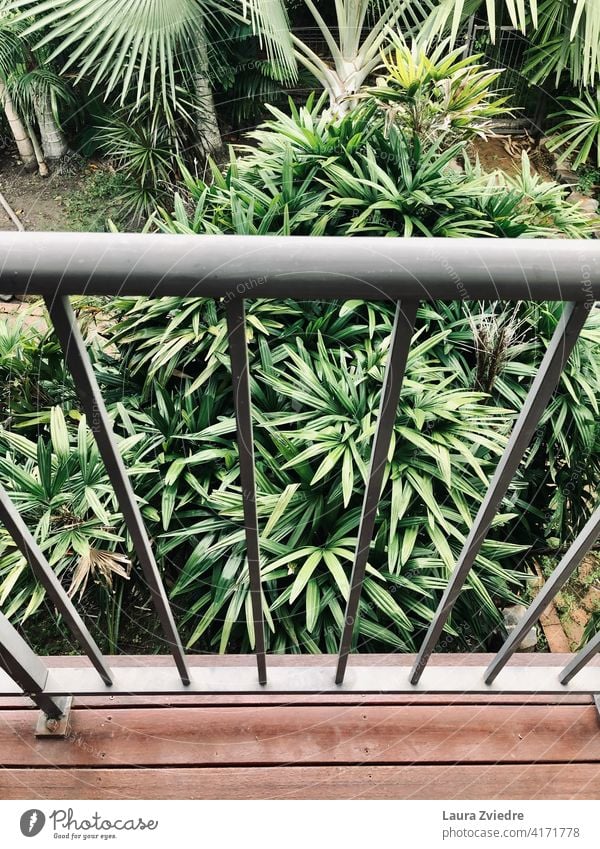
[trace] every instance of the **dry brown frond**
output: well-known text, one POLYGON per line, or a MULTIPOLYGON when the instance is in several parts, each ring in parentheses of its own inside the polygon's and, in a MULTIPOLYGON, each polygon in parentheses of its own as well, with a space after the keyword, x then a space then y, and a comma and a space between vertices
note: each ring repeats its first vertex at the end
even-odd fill
POLYGON ((79 589, 80 598, 85 590, 90 576, 97 581, 102 581, 108 588, 112 589, 114 574, 127 580, 130 578, 131 562, 125 555, 114 552, 103 551, 89 546, 87 553, 81 556, 76 566, 68 593, 69 597, 73 597, 79 589))

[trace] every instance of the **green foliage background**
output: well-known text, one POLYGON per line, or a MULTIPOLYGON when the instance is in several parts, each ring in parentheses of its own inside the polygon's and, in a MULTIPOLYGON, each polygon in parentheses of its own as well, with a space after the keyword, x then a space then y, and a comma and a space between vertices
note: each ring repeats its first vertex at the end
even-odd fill
MULTIPOLYGON (((197 179, 182 166, 181 191, 158 210, 148 226, 168 233, 409 237, 586 238, 596 224, 566 200, 563 188, 532 175, 525 156, 520 175, 487 174, 467 156, 467 139, 494 108, 478 68, 459 60, 432 62, 401 49, 395 57, 399 72, 341 117, 311 97, 305 107, 276 110, 222 170, 212 163, 210 179, 197 179), (457 96, 435 99, 440 83, 457 96)), ((395 304, 385 303, 301 301, 301 291, 278 303, 260 299, 260 280, 246 281, 247 325, 255 421, 257 494, 268 649, 275 652, 329 652, 337 650, 395 304)), ((209 299, 164 298, 156 300, 121 298, 111 303, 79 301, 94 363, 181 630, 193 651, 248 651, 254 645, 224 305, 209 299)), ((432 616, 559 315, 561 305, 457 302, 421 304, 387 466, 356 633, 357 647, 364 651, 414 650, 432 616)), ((105 646, 160 650, 160 640, 123 522, 52 335, 35 328, 0 325, 1 479, 63 580, 79 598, 105 646)), ((447 626, 445 648, 481 648, 500 625, 499 607, 514 601, 524 585, 523 557, 531 549, 565 545, 589 514, 600 471, 598 419, 600 314, 594 310, 447 626)), ((6 534, 0 534, 0 604, 13 621, 49 623, 41 592, 6 534)))

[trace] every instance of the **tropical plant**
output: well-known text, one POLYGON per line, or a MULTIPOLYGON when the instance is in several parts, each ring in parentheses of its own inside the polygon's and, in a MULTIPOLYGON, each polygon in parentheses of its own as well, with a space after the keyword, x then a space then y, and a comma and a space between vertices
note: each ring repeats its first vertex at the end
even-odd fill
POLYGON ((395 33, 390 37, 394 49, 382 56, 387 75, 377 78, 377 87, 369 90, 386 112, 387 123, 396 122, 418 136, 422 142, 437 140, 441 134, 448 141, 467 138, 471 133, 483 136, 491 118, 506 112, 507 97, 498 97, 492 90, 501 74, 501 70, 491 70, 479 64, 480 55, 464 56, 463 47, 449 50, 447 39, 432 48, 415 41, 409 46, 401 35, 395 33))
POLYGON ((31 19, 26 31, 28 37, 36 36, 38 49, 52 45, 49 59, 62 62, 62 72, 74 71, 76 81, 90 76, 92 90, 101 85, 106 98, 116 94, 122 106, 134 92, 136 106, 146 97, 151 110, 161 101, 166 115, 178 113, 182 101, 181 92, 193 93, 203 108, 197 115, 199 136, 210 149, 219 148, 221 143, 211 90, 208 57, 211 33, 226 33, 226 20, 250 20, 254 30, 264 38, 268 52, 288 74, 294 75, 295 65, 285 7, 281 0, 142 0, 115 5, 111 0, 89 0, 82 6, 79 0, 69 0, 58 7, 50 0, 16 0, 11 7, 20 10, 23 17, 31 19))
POLYGON ((598 218, 590 218, 579 206, 566 201, 567 191, 561 184, 544 179, 532 169, 528 156, 523 151, 520 171, 513 175, 501 171, 486 176, 478 163, 473 166, 465 159, 465 170, 476 178, 485 179, 486 185, 477 198, 476 207, 493 221, 493 231, 495 235, 515 238, 526 237, 551 238, 560 235, 572 238, 588 237, 593 235, 598 225, 598 218))
MULTIPOLYGON (((272 305, 255 301, 249 340, 256 423, 255 436, 264 587, 273 650, 336 650, 341 602, 346 591, 369 449, 390 326, 390 308, 353 302, 340 306, 286 302, 287 322, 268 335, 259 330, 272 305)), ((517 329, 507 337, 501 330, 510 319, 503 307, 482 304, 478 309, 458 303, 421 307, 418 336, 413 347, 370 560, 370 578, 361 609, 360 640, 363 648, 412 647, 431 612, 433 602, 456 553, 470 517, 501 443, 505 407, 517 413, 561 309, 519 304, 517 329), (498 358, 498 347, 505 346, 489 388, 495 401, 471 388, 486 356, 498 358), (484 352, 474 350, 480 327, 494 323, 503 337, 484 352), (409 611, 414 633, 400 611, 409 611)), ((140 300, 117 305, 124 317, 116 332, 120 350, 139 375, 155 369, 143 407, 131 414, 119 405, 128 433, 152 433, 161 472, 163 532, 157 536, 157 546, 176 573, 172 596, 180 606, 190 646, 249 648, 252 636, 237 460, 226 354, 219 339, 224 339, 225 325, 213 301, 170 299, 147 304, 140 300), (202 421, 196 415, 192 385, 191 367, 202 390, 202 421), (193 315, 204 316, 187 345, 183 345, 185 328, 193 315), (183 432, 188 430, 187 453, 181 453, 183 432)), ((590 493, 600 478, 598 463, 590 458, 597 429, 593 396, 600 385, 597 357, 600 314, 595 314, 563 378, 563 389, 546 414, 502 517, 502 543, 495 534, 488 542, 478 575, 483 584, 463 596, 453 623, 459 645, 484 641, 496 621, 490 599, 499 604, 517 576, 493 563, 518 561, 521 548, 567 539, 590 512, 590 493), (577 425, 565 431, 565 422, 572 419, 577 425), (587 469, 579 479, 580 463, 587 469)))
POLYGON ((34 170, 37 165, 36 153, 33 146, 31 138, 12 100, 6 81, 20 58, 21 50, 19 39, 5 15, 0 14, 0 102, 20 157, 27 170, 34 170))
MULTIPOLYGON (((465 152, 460 142, 441 155, 435 145, 422 150, 417 136, 394 125, 386 135, 382 119, 372 101, 334 121, 311 99, 306 106, 288 116, 276 109, 273 119, 251 134, 255 145, 242 150, 222 175, 215 167, 210 186, 187 175, 188 196, 176 199, 173 214, 163 212, 159 226, 167 232, 306 233, 330 234, 460 233, 525 236, 584 235, 591 229, 578 209, 565 201, 563 188, 534 176, 525 157, 521 175, 503 180, 468 164, 463 174, 446 170, 448 159, 465 152)), ((300 319, 296 302, 288 303, 292 313, 276 344, 255 338, 254 319, 250 325, 259 491, 256 505, 267 528, 262 538, 265 603, 269 606, 272 649, 334 650, 339 633, 339 598, 346 590, 366 461, 377 395, 370 396, 367 377, 374 376, 381 322, 389 328, 389 309, 354 301, 342 307, 303 306, 300 319), (307 497, 321 499, 309 511, 307 497), (338 604, 331 609, 331 591, 338 604)), ((370 560, 375 585, 365 594, 359 628, 362 645, 411 647, 416 638, 389 596, 423 628, 465 531, 452 523, 461 515, 468 526, 478 488, 487 478, 480 461, 493 462, 497 415, 519 410, 542 349, 532 346, 532 324, 549 339, 554 325, 526 311, 510 334, 479 352, 481 319, 460 304, 425 307, 420 312, 423 347, 416 343, 409 365, 406 387, 370 560), (483 389, 494 394, 495 404, 485 403, 476 420, 490 424, 476 450, 461 451, 474 427, 472 416, 460 431, 470 407, 466 394, 483 389), (428 577, 427 594, 413 598, 415 575, 428 577), (440 426, 453 420, 460 430, 441 435, 440 426), (441 407, 456 402, 456 418, 441 407)), ((234 501, 226 490, 237 478, 232 417, 215 422, 196 436, 208 445, 173 465, 169 483, 185 473, 213 511, 191 524, 201 507, 180 512, 177 505, 187 489, 178 489, 165 540, 193 539, 196 547, 172 591, 183 607, 189 592, 190 645, 215 632, 211 645, 252 645, 239 494, 234 501), (217 588, 194 600, 198 580, 217 588), (216 490, 209 487, 219 461, 223 464, 216 490), (247 633, 242 639, 238 620, 245 612, 247 633)), ((510 495, 511 510, 504 517, 514 535, 517 515, 530 517, 513 542, 490 539, 490 554, 478 575, 483 585, 462 597, 452 627, 474 621, 474 630, 455 638, 461 645, 484 639, 494 624, 493 603, 510 597, 511 578, 496 558, 517 558, 520 547, 551 533, 580 507, 585 488, 576 494, 563 488, 569 502, 566 512, 555 498, 556 482, 589 440, 595 410, 587 395, 571 413, 583 424, 571 455, 557 439, 568 412, 555 405, 544 424, 554 447, 550 455, 544 438, 536 441, 526 470, 510 495)), ((225 352, 220 353, 225 331, 203 301, 186 303, 171 298, 163 307, 138 302, 115 336, 127 360, 145 373, 151 368, 163 387, 182 375, 214 397, 223 397, 225 352)), ((504 320, 492 310, 485 326, 503 328, 504 320)), ((573 374, 588 374, 579 359, 573 364, 573 374)), ((593 387, 600 385, 591 371, 586 378, 593 387)), ((600 470, 592 465, 589 478, 598 477, 600 470)), ((490 396, 469 396, 477 404, 490 396)))
POLYGON ((26 169, 31 171, 40 166, 43 172, 44 166, 37 142, 32 140, 31 133, 28 129, 13 100, 8 84, 16 68, 23 65, 24 55, 24 48, 19 27, 15 25, 14 18, 7 13, 4 2, 0 6, 0 102, 13 137, 20 157, 26 169))
MULTIPOLYGON (((252 301, 248 322, 264 596, 271 651, 333 651, 337 648, 368 460, 391 331, 392 308, 385 304, 252 301)), ((115 328, 105 347, 93 346, 96 365, 160 565, 188 644, 200 650, 247 650, 254 644, 224 312, 214 300, 169 298, 150 301, 127 298, 114 304, 115 328)), ((362 650, 412 649, 427 626, 504 443, 509 421, 519 408, 561 309, 518 304, 516 320, 498 305, 426 304, 420 308, 374 535, 357 637, 362 650), (501 360, 483 392, 475 382, 492 371, 483 360, 501 360), (489 341, 481 346, 483 327, 489 341)), ((72 591, 89 574, 80 604, 108 630, 114 647, 122 612, 145 604, 130 545, 95 447, 77 411, 73 387, 61 385, 64 416, 19 394, 8 399, 11 431, 3 433, 0 477, 72 591), (124 556, 134 561, 130 579, 123 578, 124 556), (51 516, 48 536, 41 535, 41 516, 51 516), (49 473, 48 494, 42 496, 39 484, 49 473), (109 516, 99 519, 94 494, 109 516)), ((564 374, 562 387, 545 418, 449 625, 447 639, 456 646, 483 645, 498 622, 497 606, 512 601, 523 577, 515 569, 522 550, 536 540, 566 539, 589 512, 590 493, 599 480, 596 401, 599 376, 600 313, 595 312, 564 374)), ((7 537, 0 553, 0 570, 6 577, 3 609, 22 617, 34 585, 7 537)), ((2 352, 7 371, 24 366, 28 357, 8 336, 2 352)), ((54 356, 48 348, 35 362, 54 356)))
MULTIPOLYGON (((121 518, 117 511, 114 496, 92 435, 86 425, 85 417, 72 413, 78 422, 76 430, 68 428, 62 409, 54 406, 48 411, 49 437, 40 436, 36 442, 14 431, 3 430, 0 434, 3 453, 0 459, 0 480, 23 517, 34 530, 38 543, 59 576, 69 582, 70 593, 83 592, 90 578, 97 589, 94 613, 101 616, 109 634, 115 634, 117 622, 106 622, 112 608, 111 597, 116 589, 115 582, 129 577, 128 547, 121 518)), ((32 579, 25 558, 20 555, 7 533, 3 532, 0 538, 0 603, 6 603, 10 592, 10 601, 3 606, 5 614, 23 621, 37 611, 44 598, 44 591, 32 579)), ((149 466, 135 465, 133 448, 140 438, 134 437, 122 441, 120 448, 129 461, 132 474, 153 472, 149 466)))
POLYGON ((456 141, 447 148, 442 133, 435 142, 421 141, 412 128, 393 123, 386 132, 384 117, 374 101, 366 98, 356 110, 335 120, 322 108, 324 102, 311 99, 299 110, 291 103, 291 116, 271 108, 274 118, 249 135, 255 146, 242 147, 223 174, 213 167, 210 184, 186 175, 187 198, 177 197, 172 212, 163 212, 157 226, 180 232, 322 235, 333 234, 468 236, 480 234, 540 237, 561 233, 573 237, 591 235, 595 225, 580 209, 565 201, 565 189, 531 174, 525 158, 521 175, 515 178, 484 174, 480 168, 468 166, 458 172, 451 164, 458 158, 466 159, 465 141, 456 141))
POLYGON ((25 69, 17 66, 8 81, 9 90, 17 108, 24 118, 33 142, 37 139, 34 129, 36 122, 39 129, 44 161, 51 163, 61 159, 69 151, 66 138, 58 119, 59 106, 72 111, 76 104, 75 96, 66 81, 49 66, 35 66, 25 69))
POLYGON ((456 39, 466 19, 474 13, 486 16, 491 37, 494 41, 496 28, 504 13, 510 23, 530 37, 532 44, 526 69, 532 82, 540 83, 554 75, 557 85, 564 73, 576 86, 594 85, 600 72, 600 7, 595 0, 505 0, 498 4, 495 0, 440 0, 431 14, 424 30, 428 35, 450 31, 452 42, 456 39))
POLYGON ((600 8, 594 0, 576 0, 566 3, 555 0, 538 0, 537 23, 530 31, 531 45, 524 70, 533 83, 542 83, 553 77, 556 87, 565 78, 577 87, 595 86, 600 78, 600 8))
POLYGON ((47 162, 52 162, 64 156, 69 149, 58 118, 59 106, 73 107, 75 102, 70 86, 54 70, 50 63, 46 64, 44 54, 34 57, 31 43, 25 34, 26 24, 11 12, 9 0, 0 0, 0 97, 20 155, 26 167, 32 170, 37 166, 44 177, 48 174, 47 162))
MULTIPOLYGON (((369 451, 391 331, 391 309, 385 306, 255 302, 248 314, 255 408, 258 497, 265 592, 272 650, 332 651, 338 638, 369 451)), ((104 354, 94 347, 97 368, 162 571, 190 646, 248 649, 252 635, 232 397, 224 318, 214 301, 169 299, 146 303, 125 299, 114 306, 119 322, 104 354)), ((362 610, 359 640, 367 650, 414 647, 416 634, 431 619, 437 593, 467 530, 468 516, 483 494, 491 463, 503 445, 508 413, 500 408, 488 411, 484 395, 463 387, 444 355, 450 330, 428 334, 429 311, 426 306, 410 359, 406 396, 401 406, 362 610), (461 472, 450 480, 451 463, 461 472)), ((77 409, 72 385, 62 387, 61 407, 39 407, 36 397, 8 396, 9 428, 1 436, 0 477, 71 592, 82 590, 84 608, 107 628, 116 640, 120 610, 145 602, 133 565, 130 581, 124 579, 125 558, 135 560, 98 453, 77 409)), ((490 539, 458 611, 458 619, 476 613, 470 639, 483 639, 497 621, 496 601, 511 600, 519 578, 500 564, 520 548, 490 539)), ((43 599, 39 589, 29 609, 34 584, 8 537, 0 553, 3 609, 14 617, 31 616, 43 599)), ((7 342, 4 355, 6 372, 27 361, 27 353, 7 342)), ((510 522, 513 517, 505 512, 497 521, 510 522)), ((449 633, 463 645, 455 630, 451 623, 449 633)))
POLYGON ((83 8, 78 0, 69 0, 56 9, 50 0, 13 0, 10 7, 21 11, 22 17, 32 19, 25 31, 28 37, 38 35, 37 49, 52 46, 48 59, 63 61, 63 71, 75 70, 75 80, 91 77, 91 90, 102 84, 106 98, 118 93, 121 106, 134 94, 134 104, 138 107, 145 92, 151 110, 160 99, 173 115, 178 112, 183 92, 193 93, 202 110, 196 112, 199 136, 208 152, 222 147, 212 89, 210 67, 214 58, 226 52, 213 46, 224 38, 248 38, 240 24, 248 23, 266 45, 269 77, 282 83, 296 80, 298 63, 313 75, 328 94, 333 111, 346 112, 355 102, 355 97, 388 49, 390 27, 401 26, 406 33, 416 32, 435 5, 435 0, 424 0, 419 6, 407 0, 382 3, 377 0, 342 0, 335 4, 335 27, 329 27, 315 2, 303 0, 326 44, 331 59, 325 59, 291 31, 283 0, 157 0, 138 0, 115 8, 110 0, 87 0, 83 8))
MULTIPOLYGON (((558 390, 542 417, 523 464, 515 480, 515 509, 521 510, 522 518, 512 534, 516 541, 531 544, 536 540, 535 548, 543 550, 545 543, 553 548, 568 540, 583 527, 593 508, 594 494, 600 481, 600 425, 597 411, 600 392, 600 308, 591 311, 578 343, 564 367, 558 390)), ((563 306, 557 303, 534 304, 522 301, 507 307, 499 303, 457 304, 439 305, 439 326, 449 328, 456 348, 455 366, 462 369, 464 383, 489 393, 496 403, 516 411, 521 409, 529 386, 539 366, 548 342, 556 328, 563 306)))
POLYGON ((600 88, 595 93, 585 92, 579 97, 569 97, 559 98, 569 107, 551 115, 561 119, 552 131, 552 135, 547 144, 549 150, 560 150, 558 162, 574 157, 573 164, 575 169, 593 159, 596 165, 600 167, 600 88))
MULTIPOLYGON (((228 38, 218 40, 211 44, 210 63, 214 80, 215 100, 221 124, 235 133, 242 129, 246 130, 252 120, 264 118, 265 103, 277 104, 287 102, 291 81, 289 75, 274 58, 270 58, 262 48, 261 39, 254 33, 250 24, 231 22, 228 28, 228 38)), ((314 84, 313 76, 300 67, 297 79, 293 80, 294 88, 300 90, 310 90, 314 84)))
POLYGON ((537 24, 538 14, 538 0, 501 0, 500 5, 494 0, 439 0, 435 8, 431 13, 427 22, 427 27, 430 31, 439 33, 449 29, 452 42, 456 39, 463 23, 468 17, 476 13, 487 15, 491 38, 495 38, 496 28, 498 21, 498 11, 502 15, 506 13, 512 25, 524 32, 531 19, 537 24))
MULTIPOLYGON (((351 303, 333 308, 293 302, 277 305, 256 300, 249 318, 251 367, 256 420, 257 500, 264 557, 263 580, 271 650, 333 650, 339 635, 342 604, 347 590, 366 468, 391 327, 390 309, 351 303), (287 321, 270 324, 280 311, 287 321)), ((113 339, 128 366, 145 380, 147 400, 136 410, 129 401, 118 405, 117 418, 127 433, 144 433, 160 472, 162 490, 144 497, 151 502, 160 495, 163 530, 156 537, 157 551, 173 566, 180 563, 171 595, 181 608, 189 645, 251 647, 252 632, 241 501, 224 320, 212 301, 169 299, 148 305, 139 300, 115 305, 123 317, 113 339), (202 405, 196 409, 197 387, 202 387, 202 405), (146 381, 147 369, 153 370, 154 381, 146 381)), ((409 359, 408 389, 399 414, 394 455, 388 470, 359 629, 363 645, 374 650, 383 646, 413 647, 416 631, 430 620, 435 598, 466 531, 467 504, 483 495, 488 465, 503 443, 506 411, 483 406, 484 395, 457 385, 452 367, 442 366, 438 358, 449 331, 430 336, 423 326, 409 359), (450 461, 462 470, 450 482, 450 461)), ((472 584, 473 602, 465 601, 471 614, 477 597, 476 632, 481 640, 497 620, 493 599, 509 598, 517 575, 490 565, 520 548, 490 539, 472 584)), ((502 515, 499 524, 514 517, 502 515)))
POLYGON ((165 120, 160 104, 154 111, 121 109, 110 114, 106 123, 98 129, 96 136, 97 147, 108 159, 115 170, 127 177, 127 183, 122 189, 120 200, 122 207, 121 212, 124 219, 135 224, 147 217, 168 195, 174 183, 173 162, 182 146, 183 139, 174 131, 176 126, 165 120))
POLYGON ((70 383, 57 342, 33 321, 27 321, 29 317, 25 309, 20 317, 11 322, 5 319, 0 322, 0 423, 7 427, 14 423, 14 418, 24 411, 29 418, 39 409, 46 409, 61 402, 70 383))
POLYGON ((428 14, 435 6, 435 0, 423 0, 418 4, 405 0, 382 3, 377 0, 343 0, 335 3, 335 27, 328 26, 322 13, 312 0, 303 0, 327 46, 331 58, 325 58, 311 48, 296 35, 292 34, 297 60, 316 78, 328 96, 331 113, 343 114, 357 104, 356 97, 381 62, 381 56, 391 50, 390 31, 399 26, 405 34, 417 32, 428 14))

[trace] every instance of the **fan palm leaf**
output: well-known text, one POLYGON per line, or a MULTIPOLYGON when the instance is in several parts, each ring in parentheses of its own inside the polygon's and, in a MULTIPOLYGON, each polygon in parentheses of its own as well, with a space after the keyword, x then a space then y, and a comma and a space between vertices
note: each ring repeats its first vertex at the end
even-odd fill
POLYGON ((33 3, 29 0, 17 0, 12 6, 22 17, 31 19, 26 34, 42 36, 35 47, 52 46, 49 60, 60 58, 64 60, 63 69, 77 68, 77 78, 90 77, 92 89, 102 83, 106 96, 121 86, 122 102, 137 80, 137 96, 141 99, 145 83, 149 85, 151 100, 159 90, 165 100, 177 101, 176 72, 182 68, 192 77, 204 72, 206 36, 205 27, 209 23, 219 26, 225 16, 250 19, 255 32, 264 39, 268 53, 286 69, 290 78, 295 72, 295 61, 292 50, 286 11, 282 0, 131 0, 125 3, 114 0, 47 0, 33 3))
POLYGON ((499 22, 497 13, 500 7, 507 14, 512 26, 531 36, 533 45, 526 70, 532 72, 532 82, 541 82, 554 73, 558 81, 565 71, 575 84, 592 85, 600 73, 600 3, 596 0, 504 0, 499 6, 495 0, 442 0, 431 14, 427 24, 427 31, 439 33, 450 29, 452 41, 456 39, 461 25, 467 16, 481 11, 486 13, 492 40, 499 22))
POLYGON ((594 157, 596 164, 600 166, 600 88, 594 96, 588 92, 584 92, 582 98, 561 98, 563 104, 571 106, 552 116, 563 118, 555 129, 555 135, 549 143, 549 150, 562 149, 559 158, 559 162, 574 156, 574 167, 578 167, 594 157))
POLYGON ((558 3, 554 0, 541 0, 539 4, 539 26, 532 34, 532 47, 528 53, 525 71, 535 83, 544 81, 553 75, 557 85, 564 73, 576 84, 585 86, 594 84, 600 73, 600 4, 591 0, 579 0, 569 3, 558 3))

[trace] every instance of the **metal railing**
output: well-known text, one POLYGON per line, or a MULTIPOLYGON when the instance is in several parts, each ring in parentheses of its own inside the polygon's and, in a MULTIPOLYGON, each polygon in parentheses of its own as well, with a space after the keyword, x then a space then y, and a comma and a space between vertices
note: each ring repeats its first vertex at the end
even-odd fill
POLYGON ((49 717, 62 714, 61 696, 115 693, 151 694, 226 692, 429 692, 600 693, 600 667, 588 662, 600 649, 600 633, 564 667, 554 666, 551 654, 545 666, 525 667, 507 664, 521 641, 600 535, 600 507, 596 509, 526 613, 489 665, 428 665, 429 660, 516 471, 595 301, 600 300, 600 247, 597 241, 413 239, 136 235, 49 233, 0 234, 0 293, 42 295, 113 487, 174 662, 159 667, 119 666, 111 669, 7 494, 0 488, 0 518, 89 660, 89 667, 47 667, 1 613, 0 622, 0 694, 28 694, 49 717), (226 314, 231 361, 257 669, 247 666, 194 666, 185 655, 135 496, 113 435, 111 424, 68 295, 84 293, 91 295, 198 296, 220 299, 226 314), (246 297, 277 298, 392 300, 397 304, 359 529, 338 656, 323 655, 323 664, 269 665, 265 647, 250 396, 244 303, 246 297), (418 303, 434 299, 545 300, 564 301, 564 310, 413 665, 407 667, 349 661, 366 566, 418 303))

